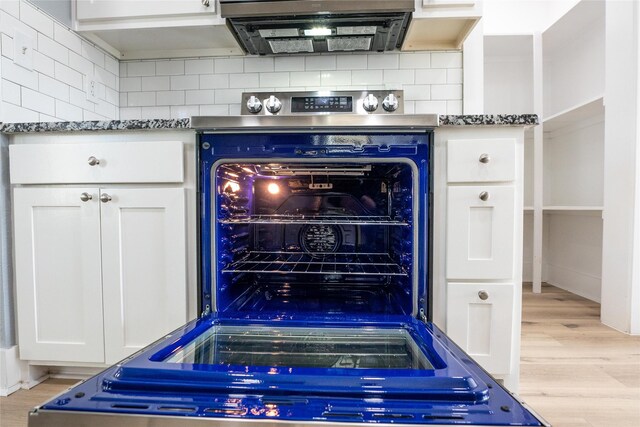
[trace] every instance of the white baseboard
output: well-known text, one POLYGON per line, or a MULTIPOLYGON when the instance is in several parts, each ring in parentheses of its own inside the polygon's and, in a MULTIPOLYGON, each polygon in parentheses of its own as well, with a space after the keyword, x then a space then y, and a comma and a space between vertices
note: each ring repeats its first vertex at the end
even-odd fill
POLYGON ((21 388, 21 363, 18 357, 17 346, 5 349, 0 349, 0 396, 5 397, 21 388))

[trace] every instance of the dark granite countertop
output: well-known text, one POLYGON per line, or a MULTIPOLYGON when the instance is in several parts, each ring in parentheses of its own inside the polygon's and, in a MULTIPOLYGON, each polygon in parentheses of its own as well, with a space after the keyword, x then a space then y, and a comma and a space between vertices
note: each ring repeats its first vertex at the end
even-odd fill
MULTIPOLYGON (((82 131, 139 130, 184 129, 190 129, 190 119, 159 119, 137 120, 89 121, 67 122, 4 123, 0 123, 0 133, 64 132, 82 131)), ((439 115, 439 126, 530 126, 539 124, 538 116, 534 114, 514 115, 503 114, 505 115, 439 115)))

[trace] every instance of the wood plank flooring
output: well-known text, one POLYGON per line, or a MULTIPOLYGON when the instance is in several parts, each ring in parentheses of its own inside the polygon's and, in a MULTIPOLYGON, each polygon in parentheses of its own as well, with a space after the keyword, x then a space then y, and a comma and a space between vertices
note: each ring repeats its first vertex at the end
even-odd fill
MULTIPOLYGON (((525 401, 555 427, 640 427, 640 337, 631 337, 604 326, 599 321, 599 305, 551 286, 544 286, 542 295, 532 294, 530 285, 525 285, 523 303, 522 367, 520 395, 525 401)), ((0 398, 0 427, 26 427, 28 410, 71 386, 76 381, 60 380, 49 380, 29 391, 21 390, 5 398, 0 398)))

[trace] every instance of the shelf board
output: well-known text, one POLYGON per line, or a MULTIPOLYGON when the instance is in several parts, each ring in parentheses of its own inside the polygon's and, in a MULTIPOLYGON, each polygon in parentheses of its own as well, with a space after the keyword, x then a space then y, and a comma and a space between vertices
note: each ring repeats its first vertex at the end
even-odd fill
POLYGON ((534 207, 532 206, 524 206, 523 209, 525 211, 533 211, 534 209, 534 207))
POLYGON ((543 208, 543 213, 548 214, 561 214, 584 215, 590 215, 588 216, 597 215, 602 216, 603 206, 547 206, 543 208))
POLYGON ((604 117, 604 112, 603 95, 599 96, 578 104, 572 107, 544 119, 543 120, 544 132, 553 132, 570 125, 594 117, 604 117))
POLYGON ((569 43, 577 37, 584 31, 589 31, 590 26, 595 20, 602 19, 605 15, 605 2, 599 1, 583 0, 579 2, 564 15, 543 32, 543 48, 545 53, 554 51, 569 43))

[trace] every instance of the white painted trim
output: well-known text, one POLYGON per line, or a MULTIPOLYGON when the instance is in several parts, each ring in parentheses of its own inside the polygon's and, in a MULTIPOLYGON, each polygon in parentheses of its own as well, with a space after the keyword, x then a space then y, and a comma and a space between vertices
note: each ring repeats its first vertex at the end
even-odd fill
POLYGON ((0 396, 5 397, 21 388, 21 362, 18 357, 18 350, 17 346, 5 349, 0 349, 0 396))
POLYGON ((463 114, 482 114, 484 111, 484 44, 483 23, 480 19, 463 44, 463 114))
MULTIPOLYGON (((542 293, 542 267, 543 245, 543 182, 544 160, 543 149, 544 145, 543 130, 543 123, 533 129, 534 141, 533 178, 534 182, 533 187, 534 191, 533 196, 533 256, 532 263, 533 267, 532 276, 532 285, 533 293, 542 293)), ((542 34, 538 32, 533 35, 533 95, 534 111, 539 117, 543 117, 543 65, 542 34)))

